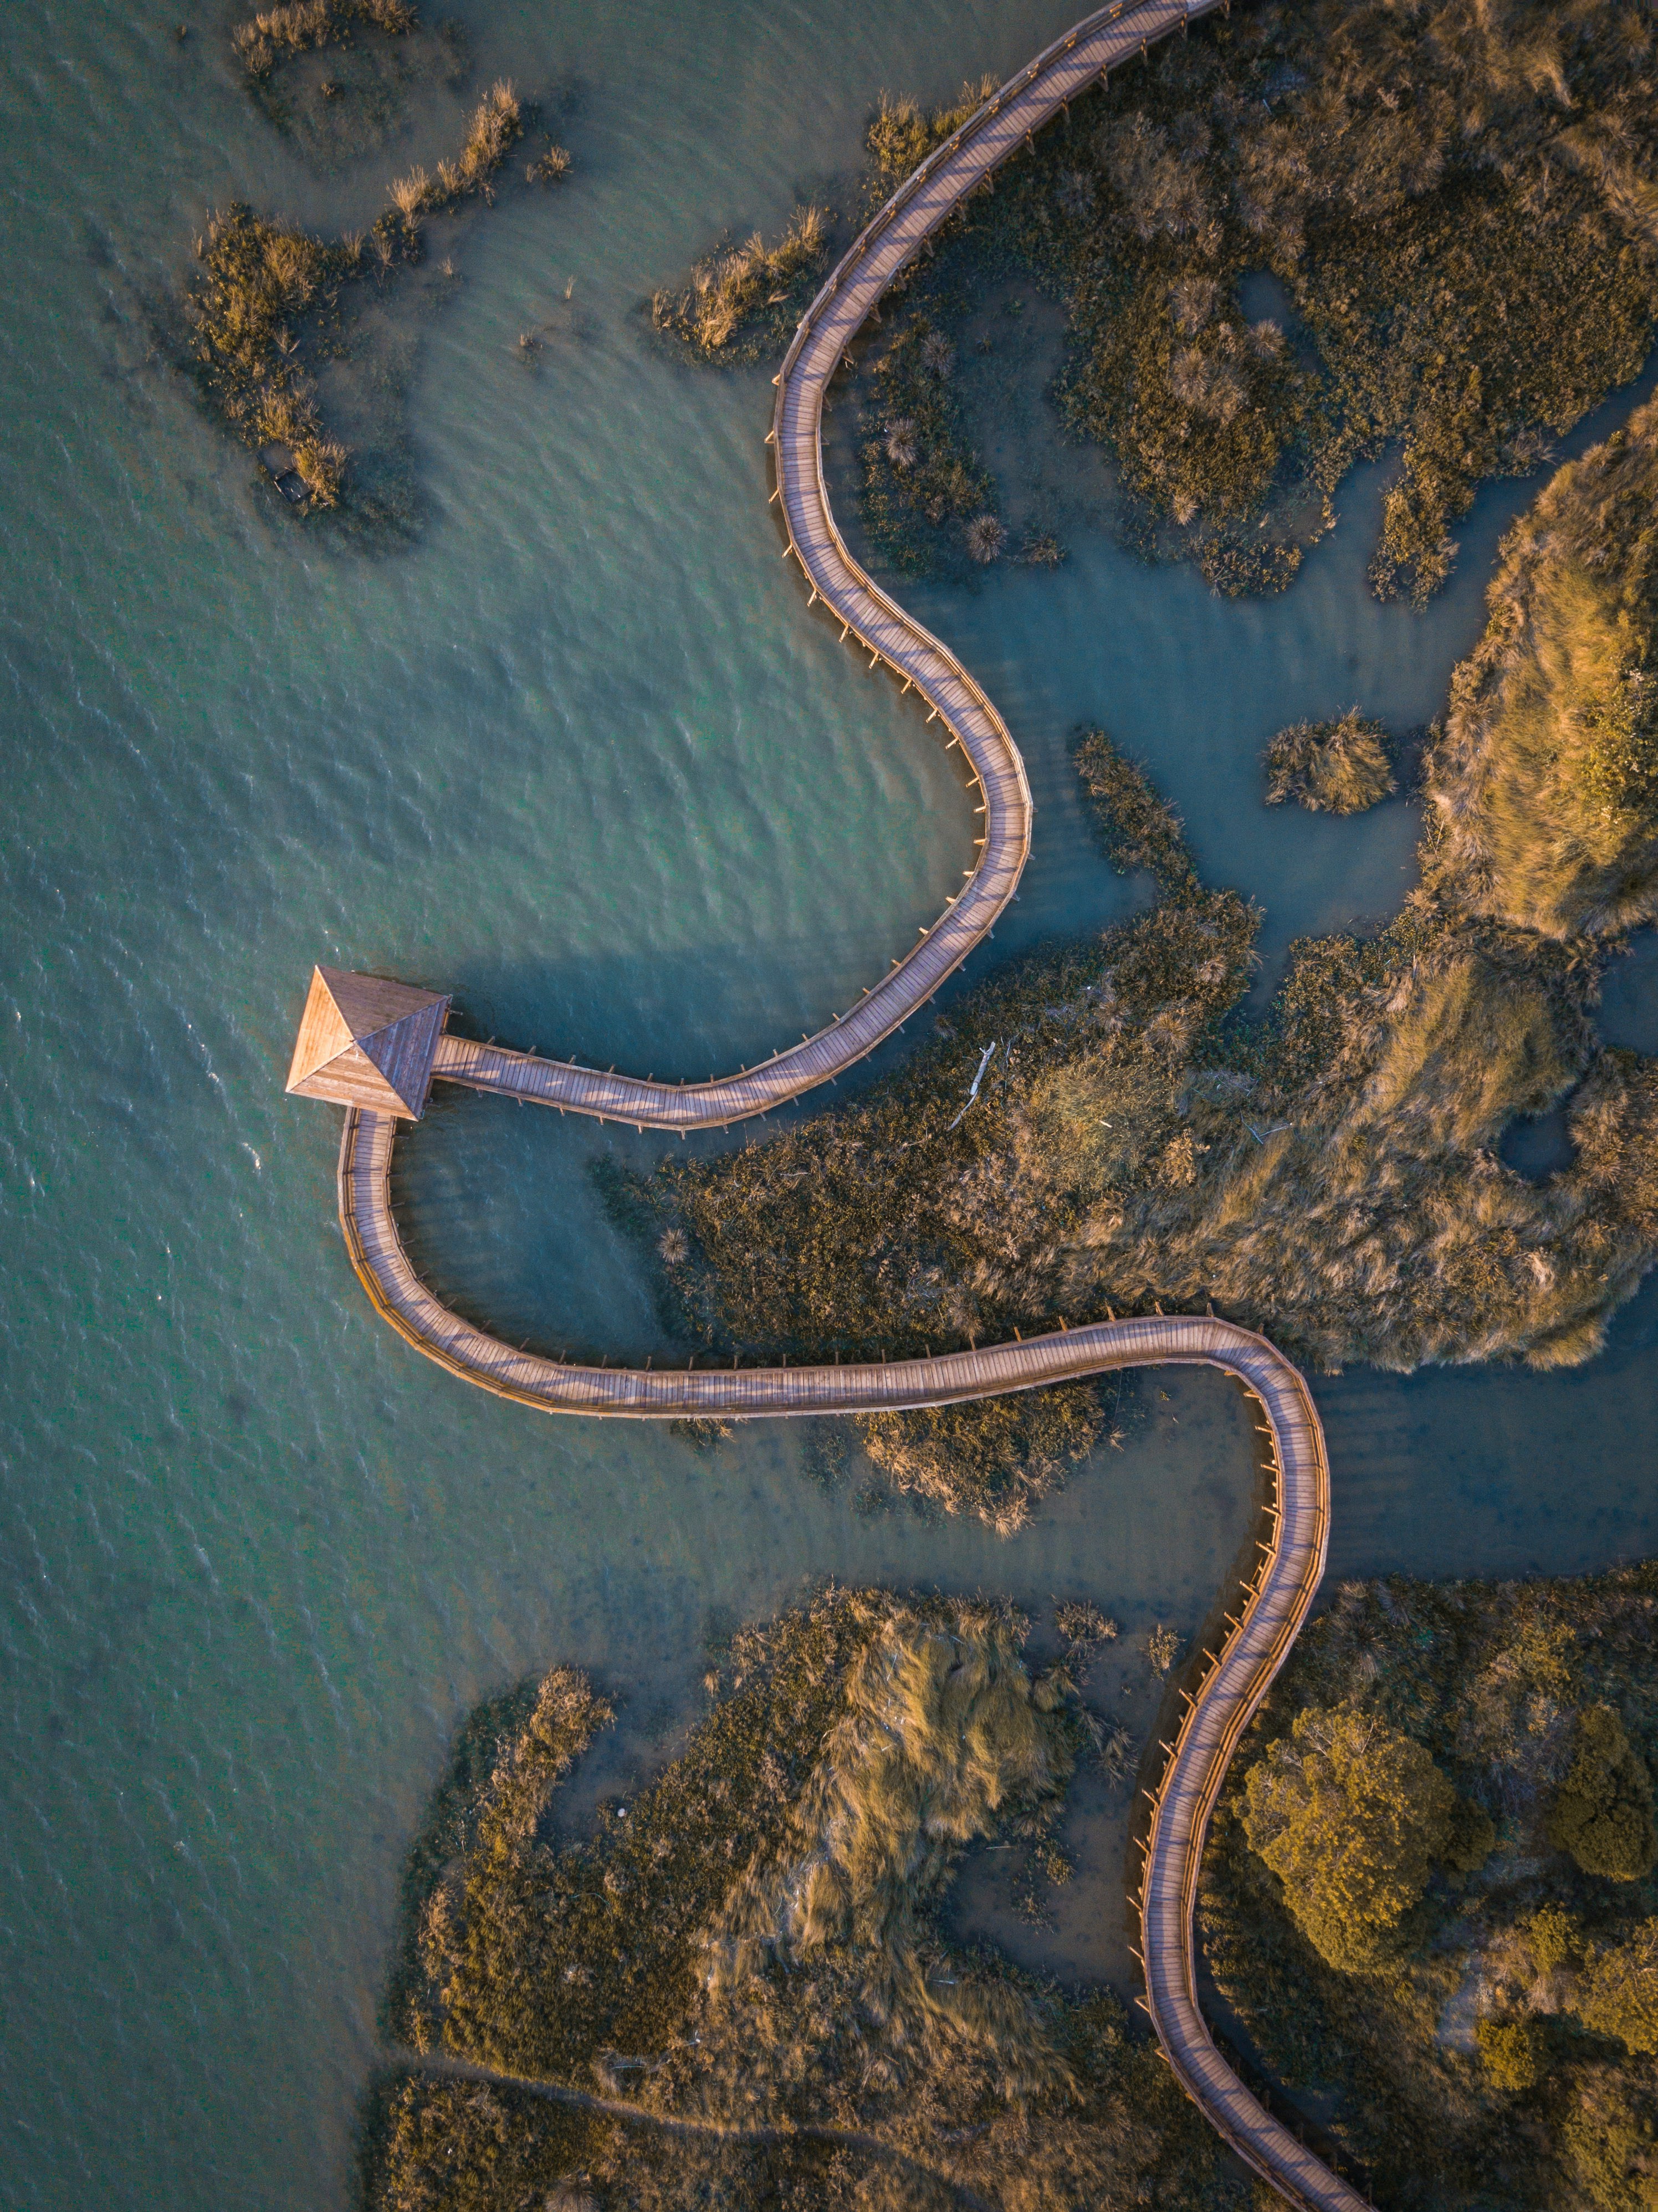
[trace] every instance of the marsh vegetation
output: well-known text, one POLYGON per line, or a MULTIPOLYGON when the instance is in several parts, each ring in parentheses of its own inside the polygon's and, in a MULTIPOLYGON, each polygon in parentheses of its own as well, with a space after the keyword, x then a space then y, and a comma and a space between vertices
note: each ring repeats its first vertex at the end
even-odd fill
POLYGON ((1212 1972, 1259 2054, 1291 2096, 1315 2096, 1326 2128, 1383 2203, 1502 2204, 1558 2212, 1641 2212, 1658 2192, 1658 2106, 1651 2058, 1658 2045, 1658 1911, 1649 1759, 1658 1748, 1658 1572, 1649 1565, 1592 1579, 1509 1584, 1349 1583, 1303 1634, 1267 1705, 1246 1735, 1212 1827, 1199 1898, 1199 1925, 1212 1972))
MULTIPOLYGON (((1535 468, 1556 438, 1641 366, 1658 311, 1658 189, 1654 26, 1643 0, 1516 0, 1495 9, 1470 0, 1268 0, 1168 43, 1079 102, 957 216, 933 253, 896 286, 865 343, 854 387, 864 519, 878 550, 902 571, 960 562, 966 525, 999 501, 974 502, 951 471, 975 470, 971 419, 949 407, 928 422, 910 358, 926 337, 957 343, 991 289, 1012 276, 1038 287, 1062 307, 1069 349, 1054 394, 1065 432, 1104 447, 1120 474, 1119 531, 1149 555, 1189 556, 1225 592, 1281 589, 1334 514, 1336 488, 1357 459, 1398 453, 1371 573, 1379 592, 1425 600, 1450 573, 1456 524, 1483 479, 1535 468), (1266 284, 1279 302, 1265 313, 1243 303, 1266 284)), ((993 89, 988 82, 935 113, 884 98, 865 135, 866 167, 846 196, 865 215, 993 89)), ((768 333, 757 320, 733 326, 726 358, 759 358, 768 333)), ((780 352, 793 324, 778 300, 768 343, 780 352)))
POLYGON ((683 285, 656 291, 650 304, 653 326, 698 358, 746 364, 782 351, 827 270, 830 256, 833 217, 814 204, 795 209, 776 243, 768 246, 757 231, 744 242, 723 241, 695 263, 683 285))
POLYGON ((1616 435, 1561 471, 1506 541, 1490 596, 1491 619, 1479 652, 1455 673, 1443 737, 1431 766, 1431 787, 1442 838, 1440 866, 1462 897, 1481 912, 1558 939, 1628 931, 1658 915, 1658 676, 1653 666, 1658 594, 1658 403, 1649 403, 1616 435))
POLYGON ((404 418, 404 349, 385 320, 388 289, 423 258, 425 220, 457 211, 469 198, 492 198, 498 173, 523 129, 524 110, 510 82, 498 82, 477 101, 456 155, 439 161, 431 176, 421 167, 392 183, 390 204, 368 230, 330 241, 237 203, 212 215, 195 248, 198 270, 186 287, 184 307, 191 363, 199 388, 219 420, 246 445, 259 450, 267 469, 297 512, 337 509, 356 532, 393 542, 415 526, 404 418))
POLYGON ((264 81, 281 60, 343 42, 359 23, 394 36, 405 35, 416 29, 419 16, 409 0, 285 0, 285 3, 260 12, 234 27, 231 34, 234 47, 251 77, 264 81))
POLYGON ((1264 756, 1266 804, 1276 805, 1292 799, 1312 811, 1325 811, 1341 817, 1363 811, 1397 789, 1386 728, 1353 709, 1332 722, 1300 722, 1278 732, 1269 742, 1264 756))
POLYGON ((1272 588, 1293 574, 1303 547, 1333 520, 1335 489, 1355 459, 1394 447, 1400 454, 1371 571, 1377 591, 1424 600, 1450 572, 1456 524, 1482 478, 1531 467, 1600 397, 1635 374, 1651 341, 1658 288, 1654 225, 1652 21, 1637 0, 1522 0, 1493 9, 1468 0, 1296 0, 1237 11, 1188 40, 1166 43, 1045 141, 970 217, 981 258, 1019 260, 1064 299, 1073 340, 1060 403, 1072 433, 1102 442, 1117 461, 1131 504, 1124 526, 1148 550, 1192 555, 1222 591, 1272 588), (1251 317, 1242 299, 1267 276, 1283 307, 1251 317))
POLYGON ((287 0, 287 3, 258 12, 233 27, 230 39, 258 110, 316 165, 334 169, 385 145, 405 125, 412 104, 434 93, 451 96, 464 85, 471 68, 466 38, 460 22, 447 17, 428 26, 408 0, 287 0))
POLYGON ((365 2119, 364 2193, 374 2212, 542 2203, 665 2212, 719 2203, 804 2208, 947 2207, 963 2186, 1011 2206, 1066 2212, 1122 2201, 1208 2209, 1248 2201, 1203 2124, 1109 1995, 1063 1992, 944 1936, 939 1911, 968 1844, 1011 1840, 1040 1875, 1066 1784, 1100 1734, 1066 1673, 1025 1665, 1023 1621, 996 1605, 831 1591, 802 1610, 737 1635, 713 1675, 711 1707, 670 1766, 629 1802, 607 1803, 586 1839, 556 1841, 559 1789, 611 1710, 582 1677, 565 1668, 473 1716, 407 1864, 404 1942, 384 2010, 387 2039, 407 2051, 623 2098, 641 2114, 636 2124, 538 2100, 507 2081, 453 2081, 392 2062, 376 2087, 365 2119), (771 2141, 662 2135, 649 2122, 677 2117, 780 2133, 771 2141))
MULTIPOLYGON (((1593 1016, 1606 947, 1655 894, 1654 803, 1633 779, 1600 856, 1617 873, 1617 900, 1583 898, 1581 853, 1533 793, 1556 714, 1559 745, 1588 744, 1571 690, 1530 704, 1510 743, 1499 708, 1528 684, 1559 606, 1576 611, 1589 582, 1615 607, 1619 667, 1644 666, 1655 611, 1627 579, 1643 576, 1649 507, 1630 495, 1655 432, 1652 411, 1563 475, 1509 544, 1480 652, 1456 675, 1444 738, 1428 755, 1421 885, 1378 935, 1302 940, 1266 1020, 1242 1018, 1260 916, 1235 894, 1202 884, 1173 811, 1103 732, 1079 739, 1076 761, 1114 866, 1150 873, 1158 902, 1095 940, 1036 954, 963 997, 910 1061, 851 1103, 738 1151, 611 1186, 612 1202, 650 1242, 666 1314, 682 1339, 760 1360, 915 1355, 1114 1315, 1213 1306, 1320 1368, 1514 1358, 1541 1368, 1586 1360, 1658 1252, 1658 1063, 1599 1044, 1593 1016), (1502 1165, 1497 1147, 1510 1122, 1564 1105, 1572 1158, 1540 1182, 1502 1165), (1473 864, 1483 823, 1513 824, 1521 875, 1558 902, 1503 904, 1500 877, 1473 864), (1566 556, 1580 507, 1605 519, 1588 567, 1566 556), (1614 510, 1594 489, 1612 479, 1625 489, 1614 510)), ((1082 1385, 1063 1395, 866 1423, 872 1449, 908 1486, 1009 1528, 1100 1431, 1082 1385)))

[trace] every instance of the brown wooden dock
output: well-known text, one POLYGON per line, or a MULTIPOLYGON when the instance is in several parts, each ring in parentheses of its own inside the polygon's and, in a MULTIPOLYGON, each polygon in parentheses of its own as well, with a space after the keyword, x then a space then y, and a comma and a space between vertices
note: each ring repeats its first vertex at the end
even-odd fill
MULTIPOLYGON (((413 1272, 399 1240, 388 1196, 397 1111, 417 1116, 431 1078, 646 1127, 671 1130, 729 1124, 796 1097, 864 1057, 920 1006, 984 938, 1015 890, 1029 848, 1031 804, 1022 758, 997 710, 962 664, 862 571, 840 538, 823 480, 820 417, 830 377, 884 291, 956 210, 1060 108, 1113 67, 1224 0, 1145 0, 1098 10, 1042 53, 920 166, 845 255, 805 317, 780 373, 771 438, 788 541, 811 587, 865 651, 905 679, 962 749, 984 805, 984 839, 961 893, 916 946, 841 1018, 756 1068, 698 1085, 658 1084, 435 1033, 425 1070, 395 1067, 398 1104, 386 1111, 365 1103, 361 1085, 394 1064, 380 1000, 323 1042, 338 1055, 294 1086, 347 1104, 339 1170, 339 1213, 354 1267, 377 1310, 414 1347, 459 1378, 539 1411, 652 1419, 841 1414, 952 1403, 1143 1364, 1206 1364, 1236 1377, 1261 1407, 1277 1469, 1272 1537, 1241 1619, 1206 1674, 1161 1778, 1145 1849, 1141 1906, 1148 2010, 1175 2073, 1233 2150, 1288 2201, 1309 2212, 1365 2212, 1366 2201, 1265 2110, 1223 2060, 1200 2014, 1194 1982, 1193 1914, 1205 1833, 1235 1747, 1292 1645, 1322 1575, 1329 1523, 1329 1474, 1321 1425, 1303 1376, 1269 1342, 1218 1318, 1167 1316, 1109 1322, 916 1360, 791 1368, 613 1369, 566 1363, 510 1347, 445 1308, 413 1272)), ((345 995, 355 980, 319 970, 314 987, 345 995)))

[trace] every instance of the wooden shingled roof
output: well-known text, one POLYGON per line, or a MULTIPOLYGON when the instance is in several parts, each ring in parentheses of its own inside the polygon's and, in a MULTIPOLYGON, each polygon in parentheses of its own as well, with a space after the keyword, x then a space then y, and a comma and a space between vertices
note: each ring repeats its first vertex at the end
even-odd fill
POLYGON ((287 1083, 288 1092, 413 1119, 419 1119, 424 1108, 438 1042, 446 1018, 449 998, 372 976, 318 966, 314 969, 287 1083))

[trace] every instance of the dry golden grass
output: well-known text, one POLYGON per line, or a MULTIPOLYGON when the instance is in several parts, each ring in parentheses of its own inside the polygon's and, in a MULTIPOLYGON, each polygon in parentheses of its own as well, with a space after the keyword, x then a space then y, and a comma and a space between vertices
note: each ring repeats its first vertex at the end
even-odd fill
POLYGON ((1443 828, 1442 871, 1462 896, 1484 911, 1558 938, 1625 930, 1658 915, 1658 690, 1649 673, 1658 603, 1658 404, 1649 402, 1613 437, 1561 471, 1509 538, 1490 593, 1491 621, 1478 653, 1456 672, 1444 738, 1429 761, 1429 790, 1443 828))
POLYGON ((546 1841, 552 1792, 606 1711, 567 1671, 474 1717, 411 1857, 404 1893, 410 1934, 387 2005, 392 2034, 420 2047, 619 2094, 653 2112, 750 2127, 860 2130, 896 2155, 784 2135, 772 2144, 688 2140, 541 2106, 508 2088, 393 2075, 366 2116, 365 2200, 374 2212, 569 2203, 582 2191, 633 2212, 769 2205, 805 2212, 946 2212, 960 2185, 1022 2212, 1078 2212, 1154 2199, 1174 2212, 1217 2212, 1236 2203, 1210 2135, 1107 1995, 1067 1999, 981 1947, 965 1951, 944 1936, 938 1911, 966 1844, 996 1835, 1061 1874, 1048 1826, 1078 1757, 1095 1735, 1063 1674, 1032 1675, 1020 1656, 1023 1624, 996 1605, 832 1591, 771 1626, 740 1631, 721 1658, 719 1699, 672 1764, 621 1812, 600 1812, 592 1839, 555 1849, 546 1841))
POLYGON ((1296 724, 1277 733, 1266 749, 1266 802, 1274 805, 1292 799, 1309 810, 1347 816, 1370 808, 1397 789, 1383 726, 1362 716, 1356 707, 1334 722, 1296 724))
POLYGON ((360 20, 391 34, 404 34, 416 28, 418 15, 408 0, 287 0, 287 3, 258 13, 231 31, 233 46, 251 76, 258 80, 268 76, 280 58, 334 44, 347 37, 354 22, 360 20))
POLYGON ((689 283, 678 290, 659 290, 652 302, 654 325, 704 358, 738 362, 756 358, 793 324, 807 303, 829 257, 831 221, 825 209, 809 204, 793 210, 778 242, 768 246, 759 231, 740 245, 719 249, 694 265, 689 283))

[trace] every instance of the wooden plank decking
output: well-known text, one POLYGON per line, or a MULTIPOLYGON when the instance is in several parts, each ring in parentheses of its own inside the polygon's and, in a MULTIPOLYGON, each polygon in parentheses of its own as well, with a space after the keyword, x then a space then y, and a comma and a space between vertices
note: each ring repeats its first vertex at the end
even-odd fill
MULTIPOLYGON (((1193 1911, 1206 1826, 1236 1743, 1291 1649, 1321 1578, 1329 1525, 1329 1475, 1321 1426, 1303 1378, 1268 1341, 1216 1317, 1143 1317, 915 1360, 773 1369, 616 1370, 560 1362, 511 1348, 443 1307, 410 1267, 390 1206, 390 1173, 397 1123, 388 1114, 348 1110, 339 1167, 339 1213, 354 1266, 378 1312, 419 1351, 465 1381, 542 1411, 651 1419, 842 1413, 934 1405, 1021 1390, 1136 1364, 1206 1363, 1236 1376, 1259 1402, 1273 1443, 1277 1480, 1272 1536, 1242 1617, 1202 1683, 1163 1771, 1145 1848, 1141 1907, 1148 2010, 1175 2073, 1237 2155, 1303 2212, 1365 2212, 1366 2201, 1265 2111, 1220 2057, 1196 2002, 1193 1911)), ((1013 892, 1029 851, 1032 806, 1021 757, 997 710, 959 661, 860 570, 839 537, 823 477, 820 428, 824 393, 845 349, 890 284, 968 195, 1103 70, 1224 0, 1145 0, 1099 10, 1036 58, 908 179, 841 262, 803 320, 780 374, 772 437, 789 546, 811 586, 874 660, 883 659, 914 687, 962 747, 985 805, 985 841, 962 893, 917 946, 841 1018, 756 1069, 691 1086, 643 1081, 446 1036, 440 1039, 434 1078, 663 1130, 726 1124, 780 1105, 861 1059, 929 998, 984 937, 1013 892)))

